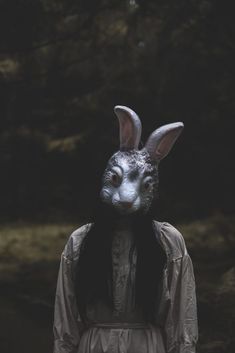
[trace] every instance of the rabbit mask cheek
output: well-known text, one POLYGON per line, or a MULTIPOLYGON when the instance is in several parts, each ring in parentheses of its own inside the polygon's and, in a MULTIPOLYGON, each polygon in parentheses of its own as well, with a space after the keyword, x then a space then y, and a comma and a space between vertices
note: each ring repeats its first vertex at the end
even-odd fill
POLYGON ((152 162, 148 153, 144 150, 140 151, 133 150, 125 152, 120 151, 114 154, 109 160, 103 176, 103 186, 100 194, 102 201, 115 208, 118 213, 125 214, 129 214, 138 211, 146 212, 149 208, 156 194, 158 182, 158 171, 157 164, 152 162))

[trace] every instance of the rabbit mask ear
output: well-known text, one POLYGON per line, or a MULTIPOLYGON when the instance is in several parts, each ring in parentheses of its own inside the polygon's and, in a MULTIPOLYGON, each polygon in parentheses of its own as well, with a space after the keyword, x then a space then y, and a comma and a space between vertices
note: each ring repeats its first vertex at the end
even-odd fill
POLYGON ((176 123, 169 124, 161 127, 156 130, 151 134, 146 143, 145 148, 148 152, 149 153, 151 158, 156 161, 158 162, 164 158, 170 151, 176 140, 180 134, 183 129, 184 125, 181 121, 176 123))
POLYGON ((125 151, 133 149, 138 149, 139 142, 140 142, 142 127, 141 122, 139 118, 135 112, 129 108, 124 106, 115 106, 114 111, 117 116, 119 120, 120 134, 120 151, 125 151))

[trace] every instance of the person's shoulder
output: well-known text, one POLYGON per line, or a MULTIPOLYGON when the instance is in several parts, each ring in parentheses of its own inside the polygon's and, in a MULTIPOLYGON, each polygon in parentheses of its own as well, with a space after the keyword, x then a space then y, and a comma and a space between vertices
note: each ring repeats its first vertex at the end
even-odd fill
POLYGON ((164 247, 168 256, 172 260, 176 260, 177 258, 181 258, 182 256, 187 255, 187 249, 185 243, 185 241, 182 235, 179 230, 169 223, 167 222, 162 222, 154 221, 155 231, 156 229, 156 234, 163 247, 164 247))
POLYGON ((70 235, 68 240, 65 246, 63 251, 63 255, 69 260, 76 260, 76 258, 79 254, 79 251, 83 240, 91 228, 92 227, 92 223, 88 223, 86 224, 81 226, 72 232, 72 234, 70 235))

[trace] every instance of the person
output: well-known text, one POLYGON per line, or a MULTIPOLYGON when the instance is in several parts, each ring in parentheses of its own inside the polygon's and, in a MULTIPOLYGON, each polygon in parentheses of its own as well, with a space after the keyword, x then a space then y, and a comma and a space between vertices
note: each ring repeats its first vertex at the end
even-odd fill
POLYGON ((134 111, 124 106, 115 106, 115 112, 118 117, 120 126, 120 150, 111 157, 104 172, 98 207, 94 222, 84 225, 72 233, 62 253, 58 277, 55 301, 53 330, 54 334, 54 353, 195 353, 198 333, 196 290, 193 266, 182 235, 177 229, 167 222, 161 222, 154 220, 153 216, 156 205, 158 185, 158 163, 167 155, 183 128, 183 123, 168 124, 152 132, 143 149, 138 150, 141 134, 141 122, 134 111))

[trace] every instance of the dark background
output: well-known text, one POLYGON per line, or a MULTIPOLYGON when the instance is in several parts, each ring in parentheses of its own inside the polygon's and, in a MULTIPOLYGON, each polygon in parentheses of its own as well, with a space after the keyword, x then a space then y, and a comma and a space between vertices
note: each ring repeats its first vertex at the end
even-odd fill
POLYGON ((211 0, 150 0, 146 1, 84 0, 0 0, 0 210, 2 254, 0 283, 5 314, 5 329, 0 337, 6 352, 32 352, 33 342, 44 337, 46 345, 34 347, 34 352, 48 353, 51 348, 51 326, 55 284, 60 253, 70 230, 82 223, 89 221, 101 176, 108 158, 118 149, 119 140, 117 119, 112 108, 118 104, 130 106, 140 116, 143 126, 143 144, 152 131, 163 124, 183 120, 185 128, 170 155, 161 163, 158 219, 172 221, 188 231, 188 246, 195 265, 195 272, 198 285, 199 311, 201 326, 199 352, 232 352, 235 313, 231 309, 234 303, 229 301, 234 294, 235 273, 233 252, 235 248, 234 231, 235 227, 233 186, 235 178, 234 158, 235 80, 235 28, 232 2, 211 0), (54 239, 50 244, 50 256, 45 258, 45 238, 29 241, 45 225, 49 225, 43 233, 54 239), (7 334, 15 335, 15 324, 21 344, 11 343, 7 334), (21 333, 23 320, 31 333, 32 341, 27 340, 27 329, 21 333), (33 247, 41 249, 42 258, 37 254, 28 259, 33 247), (230 306, 224 309, 223 302, 230 306))

